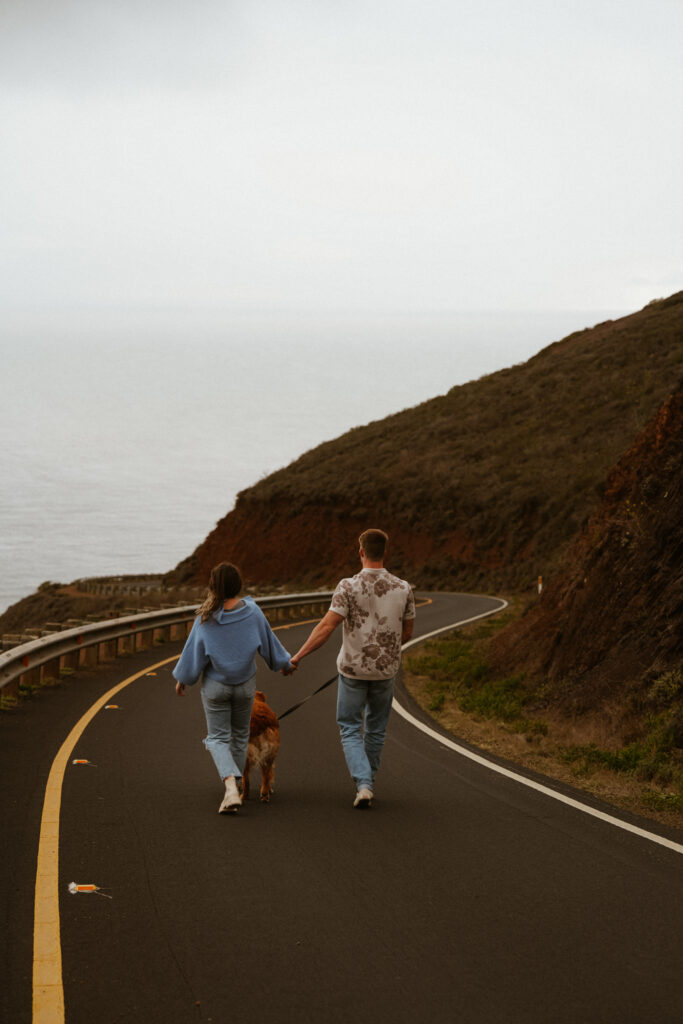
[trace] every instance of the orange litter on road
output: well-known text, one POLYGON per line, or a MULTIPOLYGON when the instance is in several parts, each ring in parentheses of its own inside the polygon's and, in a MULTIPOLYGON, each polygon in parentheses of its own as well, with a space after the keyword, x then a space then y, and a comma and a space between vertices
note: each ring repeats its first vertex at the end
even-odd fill
POLYGON ((112 897, 103 892, 101 888, 95 884, 90 883, 82 884, 71 882, 68 887, 68 889, 71 894, 84 893, 96 893, 111 899, 112 897))

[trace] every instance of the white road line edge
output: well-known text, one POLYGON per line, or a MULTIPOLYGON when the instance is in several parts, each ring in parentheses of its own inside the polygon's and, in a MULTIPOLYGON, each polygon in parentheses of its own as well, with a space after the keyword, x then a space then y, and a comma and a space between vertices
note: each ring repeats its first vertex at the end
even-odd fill
MULTIPOLYGON (((582 812, 645 839, 663 846, 683 855, 683 845, 646 830, 585 804, 498 764, 441 735, 414 717, 394 698, 393 707, 406 721, 444 746, 469 759, 495 772, 582 812)), ((499 607, 478 615, 451 624, 416 638, 403 645, 402 650, 404 651, 432 637, 497 613, 507 607, 508 602, 502 599, 494 599, 500 601, 499 607)))

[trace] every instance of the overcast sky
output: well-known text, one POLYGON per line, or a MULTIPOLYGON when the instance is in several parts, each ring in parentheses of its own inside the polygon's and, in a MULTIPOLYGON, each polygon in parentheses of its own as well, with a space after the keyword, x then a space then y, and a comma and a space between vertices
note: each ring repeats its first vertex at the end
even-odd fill
POLYGON ((683 287, 682 0, 116 0, 0 0, 0 310, 7 322, 24 311, 72 310, 391 311, 634 309, 683 287))

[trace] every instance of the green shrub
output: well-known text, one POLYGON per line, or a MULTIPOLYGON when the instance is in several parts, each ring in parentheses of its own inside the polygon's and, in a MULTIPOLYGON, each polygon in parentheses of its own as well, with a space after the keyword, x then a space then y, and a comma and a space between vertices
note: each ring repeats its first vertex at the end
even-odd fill
POLYGON ((645 806, 656 811, 674 811, 683 812, 683 794, 679 793, 672 793, 653 790, 646 790, 642 796, 642 800, 645 806))
POLYGON ((466 632, 455 632, 426 643, 421 653, 407 657, 405 663, 409 672, 427 678, 426 691, 429 699, 428 709, 433 712, 443 711, 447 698, 453 699, 462 712, 481 718, 501 722, 510 731, 536 736, 547 734, 547 725, 540 720, 529 718, 525 710, 530 698, 525 689, 523 675, 497 678, 482 653, 483 647, 490 636, 508 624, 512 611, 483 621, 466 632))
POLYGON ((560 748, 560 759, 573 766, 576 775, 589 775, 598 768, 605 768, 615 772, 627 774, 644 781, 657 781, 664 785, 675 783, 677 774, 674 762, 671 757, 671 746, 654 732, 640 742, 632 743, 618 749, 611 750, 600 748, 596 744, 571 746, 560 748))
POLYGON ((659 707, 669 707, 683 695, 683 669, 674 669, 655 678, 648 691, 647 698, 652 705, 659 707))
POLYGON ((460 706, 465 712, 477 714, 488 719, 497 719, 503 722, 511 722, 522 719, 523 715, 525 699, 521 684, 522 677, 511 677, 504 679, 487 681, 477 688, 472 688, 460 698, 460 706))

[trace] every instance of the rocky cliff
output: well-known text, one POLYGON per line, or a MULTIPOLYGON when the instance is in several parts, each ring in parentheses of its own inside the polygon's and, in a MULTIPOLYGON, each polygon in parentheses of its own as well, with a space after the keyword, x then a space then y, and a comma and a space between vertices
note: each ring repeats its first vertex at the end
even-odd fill
POLYGON ((535 607, 496 639, 495 655, 501 669, 525 670, 529 678, 544 678, 546 700, 559 711, 572 714, 614 706, 622 717, 630 712, 662 714, 678 737, 677 746, 683 745, 683 510, 683 389, 680 385, 609 474, 602 501, 566 554, 553 581, 543 592, 535 607))

